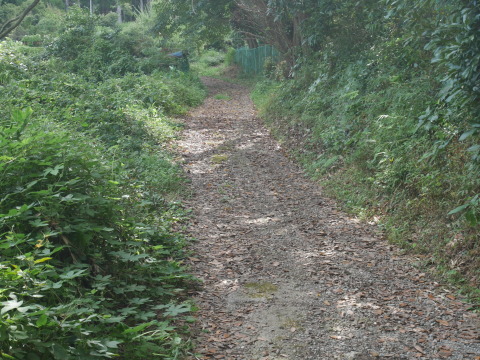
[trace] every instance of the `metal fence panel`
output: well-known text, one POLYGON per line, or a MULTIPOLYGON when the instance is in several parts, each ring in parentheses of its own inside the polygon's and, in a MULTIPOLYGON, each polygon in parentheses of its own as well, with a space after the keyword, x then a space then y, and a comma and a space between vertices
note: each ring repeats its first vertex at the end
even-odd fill
POLYGON ((241 66, 243 71, 248 74, 259 74, 263 73, 265 60, 269 58, 276 62, 280 61, 280 54, 273 46, 269 45, 266 45, 255 48, 244 47, 236 49, 235 56, 235 63, 241 66))

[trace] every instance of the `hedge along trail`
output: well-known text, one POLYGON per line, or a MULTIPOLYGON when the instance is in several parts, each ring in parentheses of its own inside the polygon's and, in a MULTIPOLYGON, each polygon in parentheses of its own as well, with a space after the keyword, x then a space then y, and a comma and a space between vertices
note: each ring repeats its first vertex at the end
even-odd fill
MULTIPOLYGON (((164 358, 177 359, 189 349, 183 326, 176 325, 178 320, 190 321, 191 304, 184 301, 185 287, 193 280, 180 263, 186 239, 171 229, 185 215, 175 199, 182 188, 182 176, 166 151, 167 143, 174 137, 179 125, 167 116, 184 112, 186 108, 202 101, 204 94, 198 79, 192 75, 174 72, 147 75, 139 71, 123 76, 96 68, 92 72, 78 64, 81 60, 64 58, 57 47, 55 55, 47 50, 41 58, 28 47, 14 41, 0 42, 0 68, 5 76, 1 78, 0 141, 0 272, 0 353, 2 357, 17 359, 68 359, 119 358, 139 359, 155 354, 164 358)), ((90 33, 85 51, 100 59, 111 47, 97 47, 103 35, 90 33)), ((73 16, 72 29, 81 24, 98 20, 76 12, 73 16)), ((57 41, 75 41, 67 30, 57 41)), ((109 63, 101 63, 110 70, 116 71, 109 63)))

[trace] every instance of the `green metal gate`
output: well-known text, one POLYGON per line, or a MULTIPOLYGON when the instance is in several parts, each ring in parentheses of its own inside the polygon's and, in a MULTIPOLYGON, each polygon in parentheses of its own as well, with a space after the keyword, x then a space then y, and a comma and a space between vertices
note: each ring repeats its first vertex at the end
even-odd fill
POLYGON ((241 66, 244 72, 248 74, 261 74, 264 69, 264 64, 266 59, 270 59, 275 63, 280 60, 280 54, 275 48, 270 45, 260 46, 261 47, 253 48, 243 47, 236 50, 235 55, 235 63, 241 66))

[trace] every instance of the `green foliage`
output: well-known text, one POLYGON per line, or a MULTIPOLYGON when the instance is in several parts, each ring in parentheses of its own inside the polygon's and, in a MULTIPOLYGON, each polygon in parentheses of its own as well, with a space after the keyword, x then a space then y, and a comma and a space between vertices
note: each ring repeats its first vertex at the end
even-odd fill
MULTIPOLYGON (((378 7, 368 14, 374 3, 320 2, 311 5, 311 16, 303 22, 302 34, 308 35, 304 55, 297 57, 291 72, 292 80, 275 76, 273 67, 268 73, 269 79, 257 84, 253 97, 275 133, 294 149, 295 154, 312 176, 322 179, 328 191, 343 200, 349 209, 358 213, 383 215, 385 227, 392 238, 411 249, 428 252, 435 263, 446 267, 461 263, 452 270, 472 280, 472 287, 478 286, 478 256, 479 192, 478 119, 480 59, 477 37, 479 16, 477 1, 440 2, 399 0, 385 2, 385 7, 378 7), (313 22, 322 24, 318 29, 313 26, 313 22)), ((302 12, 302 5, 268 2, 280 16, 302 12)))
POLYGON ((20 359, 84 359, 121 357, 131 359, 142 359, 153 354, 166 359, 178 359, 190 345, 182 337, 183 329, 177 325, 179 319, 190 321, 188 314, 194 308, 183 300, 183 289, 192 279, 179 263, 185 239, 171 230, 172 226, 184 216, 180 206, 172 200, 182 188, 182 176, 165 151, 165 144, 175 136, 178 126, 166 114, 180 114, 203 100, 204 92, 197 77, 185 73, 152 71, 151 76, 136 72, 119 77, 127 68, 117 65, 135 57, 134 50, 118 49, 127 40, 121 40, 122 29, 100 26, 97 19, 71 10, 64 32, 43 55, 30 54, 32 49, 11 41, 0 42, 0 155, 0 357, 20 359))
MULTIPOLYGON (((434 57, 431 62, 438 63, 446 72, 446 76, 442 80, 442 88, 439 94, 439 99, 443 106, 454 106, 460 109, 465 108, 464 117, 460 126, 466 127, 460 137, 460 141, 464 141, 471 136, 478 133, 480 126, 478 118, 467 112, 473 110, 473 114, 477 114, 480 109, 479 101, 480 97, 480 89, 479 85, 480 79, 480 44, 475 40, 478 35, 478 29, 480 25, 480 12, 477 1, 467 1, 463 7, 458 7, 446 16, 446 20, 433 32, 431 41, 427 44, 426 48, 433 51, 434 57)), ((470 149, 474 161, 480 161, 480 148, 478 144, 470 149)), ((427 117, 430 122, 437 122, 433 118, 434 114, 427 117)), ((441 112, 440 108, 437 113, 441 112)))
POLYGON ((234 64, 235 54, 235 49, 233 48, 228 48, 227 53, 226 51, 224 62, 225 60, 226 65, 228 65, 229 66, 234 64))
POLYGON ((197 56, 193 56, 191 67, 193 71, 203 76, 217 76, 221 74, 226 68, 225 53, 221 51, 211 49, 202 52, 197 56))
POLYGON ((156 18, 155 30, 164 36, 171 37, 180 34, 182 39, 189 48, 201 48, 205 45, 223 42, 224 37, 230 32, 230 26, 229 22, 231 1, 219 0, 192 2, 188 0, 157 0, 152 5, 156 18))
POLYGON ((49 131, 33 126, 30 130, 25 124, 31 110, 21 112, 17 111, 8 124, 2 126, 0 147, 2 151, 0 219, 2 258, 1 296, 2 300, 1 336, 2 352, 18 358, 35 355, 41 359, 50 359, 112 357, 118 350, 118 345, 123 343, 122 352, 137 356, 142 354, 142 350, 131 348, 128 343, 151 348, 159 350, 175 337, 166 312, 164 321, 158 321, 156 308, 153 299, 169 299, 176 294, 175 287, 186 277, 178 264, 164 260, 166 254, 173 255, 179 245, 174 242, 178 240, 167 232, 168 218, 156 224, 143 214, 149 205, 144 193, 112 180, 112 171, 117 172, 85 138, 74 138, 53 128, 49 131), (164 341, 164 345, 153 345, 160 338, 164 341), (135 325, 140 321, 144 322, 142 327, 135 325), (140 199, 143 203, 135 208, 140 199))
MULTIPOLYGON (((434 13, 422 20, 423 31, 431 37, 424 47, 433 53, 432 63, 438 67, 440 88, 435 99, 420 117, 420 125, 428 131, 435 129, 436 133, 444 132, 443 138, 434 144, 433 150, 427 155, 431 156, 436 155, 444 149, 452 140, 456 139, 467 144, 467 153, 472 157, 469 166, 473 174, 480 169, 480 146, 478 142, 478 137, 480 126, 478 118, 480 93, 479 83, 480 79, 480 45, 476 39, 480 22, 480 14, 478 1, 464 1, 432 3, 428 1, 412 2, 405 0, 393 2, 398 12, 413 24, 419 15, 414 9, 421 9, 424 14, 434 13), (436 21, 432 22, 432 16, 436 21)), ((455 213, 465 210, 464 214, 468 222, 473 225, 479 224, 475 219, 479 218, 478 208, 471 204, 476 202, 477 194, 471 198, 463 205, 455 208, 455 213)), ((413 30, 417 30, 418 25, 409 25, 413 30)), ((413 32, 409 38, 415 37, 413 32)))
MULTIPOLYGON (((69 11, 65 22, 58 35, 47 47, 47 56, 54 57, 62 61, 58 65, 69 71, 83 76, 94 81, 100 81, 112 76, 121 76, 131 73, 138 73, 151 74, 156 71, 165 71, 179 69, 184 71, 185 63, 181 60, 167 55, 173 51, 167 41, 153 32, 151 23, 153 15, 145 15, 141 17, 142 21, 119 24, 110 24, 107 16, 93 16, 81 9, 77 8, 69 11)), ((28 36, 24 42, 30 41, 28 36)))
POLYGON ((118 46, 120 30, 116 27, 112 28, 108 27, 97 27, 98 17, 91 16, 80 8, 76 8, 68 12, 65 27, 48 48, 50 55, 61 59, 63 64, 69 71, 80 74, 84 76, 93 76, 97 80, 101 79, 106 75, 123 75, 129 72, 134 72, 136 68, 135 58, 131 52, 133 50, 125 42, 118 46))
POLYGON ((199 60, 207 66, 213 67, 222 64, 225 60, 225 54, 215 50, 209 50, 202 53, 201 59, 199 60))

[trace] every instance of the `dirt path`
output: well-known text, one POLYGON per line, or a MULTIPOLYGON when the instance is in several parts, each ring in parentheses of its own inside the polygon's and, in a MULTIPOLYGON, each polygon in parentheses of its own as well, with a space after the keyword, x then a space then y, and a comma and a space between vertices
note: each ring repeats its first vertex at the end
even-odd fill
POLYGON ((375 235, 375 227, 364 224, 338 210, 334 202, 323 197, 319 186, 305 177, 300 169, 288 158, 256 117, 247 90, 238 85, 212 79, 204 79, 211 94, 203 106, 193 111, 185 121, 186 127, 180 146, 195 194, 188 204, 194 210, 194 218, 189 227, 190 234, 198 240, 193 246, 195 254, 190 260, 194 273, 205 282, 195 297, 199 307, 199 335, 198 354, 191 359, 297 360, 316 359, 480 359, 479 317, 472 313, 451 293, 441 287, 411 265, 412 258, 402 257, 397 250, 375 235))

